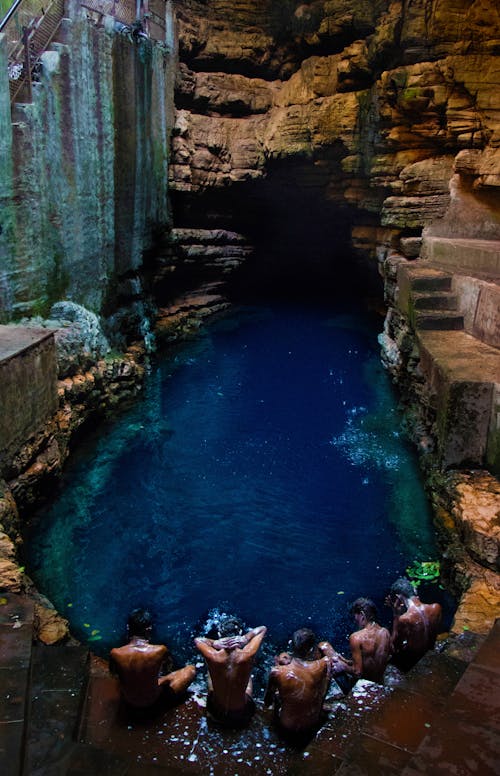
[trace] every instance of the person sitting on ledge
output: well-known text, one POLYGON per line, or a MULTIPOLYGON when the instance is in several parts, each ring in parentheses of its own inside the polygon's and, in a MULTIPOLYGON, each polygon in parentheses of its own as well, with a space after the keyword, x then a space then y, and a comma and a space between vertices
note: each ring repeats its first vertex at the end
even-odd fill
POLYGON ((242 625, 236 618, 226 617, 221 620, 218 629, 218 640, 202 637, 195 639, 195 645, 206 661, 209 673, 207 705, 207 712, 216 721, 228 727, 242 727, 248 723, 256 707, 252 698, 252 681, 250 676, 255 656, 268 629, 264 626, 255 627, 242 636, 242 625))
POLYGON ((393 652, 392 662, 399 668, 404 671, 411 669, 425 653, 434 646, 441 622, 442 610, 440 604, 425 604, 420 601, 413 586, 407 578, 399 578, 392 586, 385 602, 393 611, 393 622, 391 639, 393 652))
POLYGON ((367 598, 358 598, 353 604, 350 610, 359 629, 350 635, 349 642, 352 656, 352 660, 348 660, 334 650, 330 653, 333 673, 335 679, 344 692, 349 691, 358 679, 362 678, 382 684, 384 673, 392 651, 391 637, 389 631, 377 623, 377 608, 373 601, 367 598))
POLYGON ((173 704, 180 700, 195 677, 196 669, 192 664, 163 676, 159 675, 169 653, 167 647, 150 643, 152 628, 152 615, 144 609, 134 609, 128 617, 128 633, 129 643, 124 646, 112 649, 110 655, 110 668, 119 675, 122 698, 131 709, 146 711, 155 711, 164 703, 173 704))
POLYGON ((327 642, 317 643, 317 639, 313 631, 307 628, 296 630, 292 637, 293 653, 281 653, 275 660, 275 665, 271 670, 263 704, 268 707, 274 706, 274 711, 279 730, 283 738, 296 745, 304 745, 313 737, 320 725, 323 708, 323 702, 329 686, 331 674, 331 661, 328 655, 333 649, 327 642))

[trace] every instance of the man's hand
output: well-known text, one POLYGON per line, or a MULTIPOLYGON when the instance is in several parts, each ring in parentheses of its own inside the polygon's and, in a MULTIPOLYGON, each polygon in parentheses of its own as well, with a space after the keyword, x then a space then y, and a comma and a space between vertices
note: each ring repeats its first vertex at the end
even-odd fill
POLYGON ((231 650, 237 648, 242 648, 249 642, 245 636, 232 636, 219 639, 213 642, 213 647, 218 650, 226 649, 231 650))

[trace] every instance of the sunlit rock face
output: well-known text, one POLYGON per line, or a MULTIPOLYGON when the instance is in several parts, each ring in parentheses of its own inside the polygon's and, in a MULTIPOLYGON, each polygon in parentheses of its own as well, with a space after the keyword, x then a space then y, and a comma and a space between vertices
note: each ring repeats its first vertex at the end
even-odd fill
POLYGON ((443 0, 404 2, 327 0, 300 4, 296 2, 192 1, 174 3, 178 19, 180 64, 176 98, 177 108, 170 179, 176 226, 219 227, 241 231, 255 243, 262 264, 270 238, 277 270, 321 266, 337 273, 345 268, 347 250, 352 265, 361 264, 364 277, 376 277, 377 265, 394 246, 410 257, 418 255, 416 240, 425 226, 432 234, 470 236, 496 240, 500 234, 500 173, 498 151, 500 136, 500 18, 494 1, 443 0))

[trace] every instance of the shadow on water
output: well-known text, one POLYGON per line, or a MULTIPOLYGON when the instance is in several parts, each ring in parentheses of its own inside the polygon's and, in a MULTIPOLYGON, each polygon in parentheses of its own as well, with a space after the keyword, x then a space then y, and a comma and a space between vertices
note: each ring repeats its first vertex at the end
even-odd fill
POLYGON ((427 560, 437 557, 430 514, 413 452, 400 432, 400 419, 389 379, 380 365, 376 339, 381 320, 325 306, 281 305, 242 309, 238 315, 210 327, 196 340, 159 359, 137 404, 85 440, 68 465, 60 495, 29 529, 27 567, 37 584, 69 619, 74 633, 102 654, 124 639, 124 624, 131 607, 146 606, 155 614, 157 639, 168 643, 178 661, 193 660, 192 638, 214 608, 238 614, 249 626, 268 625, 266 654, 284 646, 293 630, 306 624, 344 650, 351 627, 347 605, 360 595, 370 595, 380 607, 388 587, 414 559, 427 560))

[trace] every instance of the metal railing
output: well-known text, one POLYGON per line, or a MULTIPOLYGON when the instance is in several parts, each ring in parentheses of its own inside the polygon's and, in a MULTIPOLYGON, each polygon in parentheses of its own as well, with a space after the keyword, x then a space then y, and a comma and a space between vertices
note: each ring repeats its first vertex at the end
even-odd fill
MULTIPOLYGON (((56 35, 64 15, 64 0, 17 0, 0 23, 0 32, 6 36, 9 67, 9 82, 11 103, 20 98, 21 92, 24 99, 31 100, 31 83, 34 72, 38 66, 40 56, 48 47, 56 35)), ((165 0, 130 0, 81 0, 82 7, 91 12, 94 19, 98 22, 106 15, 114 17, 118 21, 129 27, 139 19, 144 30, 151 39, 157 41, 165 41, 166 29, 165 0)))
POLYGON ((50 45, 57 32, 64 14, 64 0, 18 0, 11 8, 0 24, 0 31, 6 36, 8 57, 10 98, 12 103, 24 92, 23 97, 31 101, 31 83, 34 70, 37 66, 40 54, 50 45))
POLYGON ((166 30, 165 9, 166 5, 165 0, 121 0, 81 0, 81 5, 92 13, 98 21, 105 15, 111 16, 126 26, 130 26, 140 20, 143 29, 152 40, 163 42, 165 38, 166 30))

